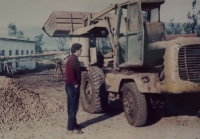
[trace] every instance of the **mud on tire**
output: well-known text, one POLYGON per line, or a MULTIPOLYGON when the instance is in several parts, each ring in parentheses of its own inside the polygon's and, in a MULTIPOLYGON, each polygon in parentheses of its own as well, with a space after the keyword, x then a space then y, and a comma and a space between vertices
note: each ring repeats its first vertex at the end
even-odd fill
POLYGON ((96 67, 90 67, 90 69, 91 73, 83 72, 82 75, 80 91, 81 95, 80 93, 81 104, 84 110, 85 111, 89 113, 98 113, 102 112, 106 110, 108 98, 108 94, 105 90, 105 76, 103 72, 100 68, 96 67))
POLYGON ((137 127, 142 126, 146 123, 147 119, 147 105, 145 95, 139 92, 135 83, 133 82, 129 82, 131 83, 125 83, 122 88, 123 96, 123 103, 124 111, 126 118, 130 125, 137 127))

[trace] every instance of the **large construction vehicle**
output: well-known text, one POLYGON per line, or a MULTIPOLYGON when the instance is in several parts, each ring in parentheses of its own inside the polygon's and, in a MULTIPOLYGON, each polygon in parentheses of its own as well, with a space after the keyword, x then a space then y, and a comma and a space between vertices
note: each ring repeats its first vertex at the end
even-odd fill
POLYGON ((165 27, 164 23, 160 21, 160 6, 166 1, 162 0, 132 0, 119 4, 111 5, 98 13, 61 11, 54 11, 42 28, 49 36, 56 37, 72 37, 72 42, 80 42, 83 46, 83 52, 80 61, 83 61, 84 65, 91 68, 91 74, 84 72, 82 73, 81 96, 81 103, 84 110, 90 113, 102 112, 106 108, 108 97, 115 99, 122 99, 125 115, 129 123, 134 126, 143 126, 147 120, 149 102, 153 103, 155 96, 160 96, 184 94, 193 94, 200 93, 200 38, 194 37, 181 37, 168 41, 166 40, 165 27), (94 65, 98 62, 97 50, 95 42, 95 38, 108 38, 111 50, 109 57, 104 57, 104 66, 100 68, 94 65), (94 45, 91 46, 92 41, 94 45))

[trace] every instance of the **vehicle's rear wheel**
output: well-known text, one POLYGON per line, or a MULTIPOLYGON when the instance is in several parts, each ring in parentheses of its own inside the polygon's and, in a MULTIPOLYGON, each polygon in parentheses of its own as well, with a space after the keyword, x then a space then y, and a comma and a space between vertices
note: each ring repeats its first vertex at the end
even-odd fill
POLYGON ((80 96, 81 100, 81 104, 84 110, 85 111, 89 113, 97 113, 105 111, 106 109, 108 99, 108 95, 106 91, 105 90, 105 79, 103 71, 100 68, 96 67, 90 67, 90 69, 91 73, 83 72, 82 75, 80 91, 81 95, 80 96))
POLYGON ((139 92, 135 83, 133 82, 129 82, 131 83, 125 83, 122 88, 123 96, 123 105, 126 118, 130 125, 137 127, 142 126, 146 123, 147 119, 147 105, 145 97, 145 95, 139 92))

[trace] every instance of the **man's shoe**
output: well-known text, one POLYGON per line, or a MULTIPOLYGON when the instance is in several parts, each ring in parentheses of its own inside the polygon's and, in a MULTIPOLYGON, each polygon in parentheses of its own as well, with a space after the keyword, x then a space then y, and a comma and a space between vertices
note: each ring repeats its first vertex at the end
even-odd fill
POLYGON ((80 129, 75 129, 74 132, 74 134, 83 134, 83 131, 79 130, 80 129))
POLYGON ((75 130, 67 130, 67 134, 83 134, 83 132, 82 131, 78 129, 73 129, 75 130))
POLYGON ((67 134, 73 134, 74 130, 67 130, 67 134))

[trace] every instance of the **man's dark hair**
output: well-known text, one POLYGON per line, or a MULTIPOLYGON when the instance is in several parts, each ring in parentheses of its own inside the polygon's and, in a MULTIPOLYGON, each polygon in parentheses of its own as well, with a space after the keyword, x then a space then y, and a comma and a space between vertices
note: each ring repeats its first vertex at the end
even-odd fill
POLYGON ((72 53, 74 53, 82 47, 82 45, 78 43, 74 43, 73 45, 72 43, 71 52, 72 53))

